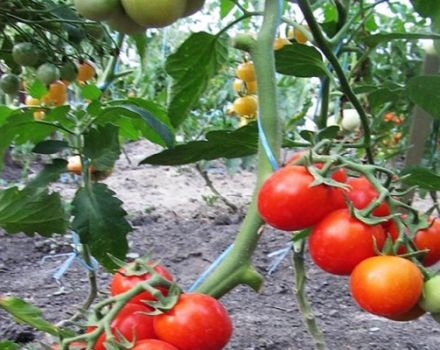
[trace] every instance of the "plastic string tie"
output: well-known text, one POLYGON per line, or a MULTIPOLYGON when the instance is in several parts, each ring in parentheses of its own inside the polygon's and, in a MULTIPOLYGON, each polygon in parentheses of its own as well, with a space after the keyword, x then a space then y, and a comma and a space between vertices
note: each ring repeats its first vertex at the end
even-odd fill
POLYGON ((85 269, 89 271, 95 271, 98 269, 99 265, 95 258, 91 257, 91 265, 88 265, 81 256, 79 250, 80 242, 79 237, 77 233, 71 230, 72 238, 72 242, 73 252, 69 253, 65 253, 45 256, 42 260, 43 264, 47 259, 55 259, 61 257, 68 257, 55 271, 51 276, 58 282, 62 277, 71 267, 75 260, 85 269))

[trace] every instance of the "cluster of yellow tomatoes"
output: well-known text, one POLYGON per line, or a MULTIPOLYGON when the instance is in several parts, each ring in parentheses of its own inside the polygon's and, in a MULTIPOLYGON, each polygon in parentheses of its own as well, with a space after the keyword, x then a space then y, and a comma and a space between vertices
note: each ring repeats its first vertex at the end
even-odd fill
POLYGON ((240 64, 239 64, 236 70, 236 78, 233 83, 233 90, 238 93, 239 97, 236 98, 231 108, 231 111, 240 117, 240 125, 246 125, 250 120, 254 120, 256 116, 258 108, 258 100, 256 95, 257 89, 257 84, 254 63, 251 61, 246 61, 240 64))
MULTIPOLYGON (((31 96, 26 96, 25 104, 30 107, 36 107, 44 105, 45 106, 54 107, 63 105, 67 100, 67 89, 71 82, 67 80, 55 80, 48 86, 48 90, 47 94, 40 99, 34 98, 31 96)), ((96 71, 94 66, 90 61, 86 61, 78 64, 77 69, 77 74, 76 79, 79 84, 83 84, 88 81, 94 78, 96 71)), ((43 120, 45 113, 43 109, 34 112, 34 116, 35 120, 39 121, 43 120)))

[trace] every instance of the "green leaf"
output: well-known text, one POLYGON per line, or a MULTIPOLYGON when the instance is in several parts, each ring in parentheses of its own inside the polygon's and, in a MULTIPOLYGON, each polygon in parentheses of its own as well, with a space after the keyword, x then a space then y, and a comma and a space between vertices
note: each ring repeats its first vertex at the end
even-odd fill
POLYGON ((38 99, 40 99, 48 93, 48 91, 44 83, 41 81, 37 79, 31 83, 28 87, 27 89, 27 93, 32 97, 38 99))
POLYGON ((81 97, 92 101, 99 100, 102 94, 102 92, 96 85, 91 84, 84 86, 81 90, 81 97))
POLYGON ((292 43, 291 45, 287 45, 275 52, 276 64, 276 69, 278 73, 299 77, 317 77, 324 76, 328 73, 323 61, 321 53, 313 47, 296 43, 292 43))
POLYGON ((337 137, 339 133, 340 129, 340 127, 335 125, 327 127, 326 128, 318 132, 317 139, 320 140, 329 139, 333 139, 337 137))
POLYGON ((21 232, 30 235, 37 233, 44 236, 49 236, 55 233, 65 233, 68 223, 66 219, 66 215, 60 195, 57 193, 49 193, 47 189, 42 189, 26 188, 19 190, 16 186, 0 191, 0 226, 11 234, 21 232))
POLYGON ((6 106, 2 106, 4 105, 0 106, 0 126, 5 123, 7 119, 14 111, 6 106))
POLYGON ((415 10, 423 17, 431 17, 435 15, 440 13, 440 2, 437 0, 411 0, 411 4, 412 3, 415 10))
POLYGON ((0 341, 0 350, 17 350, 19 349, 19 345, 11 341, 0 341))
POLYGON ((363 39, 365 44, 370 47, 374 47, 382 43, 388 42, 394 40, 401 40, 403 39, 408 40, 431 39, 440 40, 440 34, 428 33, 383 33, 381 34, 377 34, 368 36, 363 39))
POLYGON ((416 104, 424 110, 434 118, 440 119, 440 76, 436 75, 437 76, 418 76, 413 78, 408 81, 407 86, 407 90, 410 100, 416 104))
POLYGON ((421 188, 425 189, 429 191, 440 191, 440 175, 427 168, 414 166, 412 167, 408 167, 402 170, 401 174, 402 178, 402 182, 410 186, 417 186, 421 188))
POLYGON ((219 158, 235 158, 247 156, 256 153, 258 149, 258 132, 256 123, 251 123, 234 131, 221 130, 219 131, 212 131, 206 134, 206 141, 195 141, 176 146, 174 149, 164 151, 146 158, 139 164, 172 165, 179 165, 193 163, 202 160, 211 160, 219 158))
POLYGON ((221 0, 220 3, 220 14, 222 19, 228 15, 234 7, 235 5, 233 1, 231 0, 221 0))
POLYGON ((58 180, 61 174, 65 173, 67 170, 67 161, 63 159, 54 159, 51 164, 45 164, 43 170, 39 171, 41 172, 33 178, 31 180, 26 187, 29 188, 36 188, 47 187, 49 184, 58 180))
POLYGON ((155 103, 139 99, 133 99, 131 104, 120 104, 116 106, 107 108, 103 111, 99 118, 99 122, 111 122, 121 128, 126 134, 131 135, 133 139, 143 136, 153 142, 162 146, 173 147, 174 143, 174 130, 164 110, 155 103), (126 119, 127 117, 131 119, 128 122, 126 119))
POLYGON ((134 39, 137 50, 137 52, 140 58, 141 66, 145 68, 147 53, 147 38, 146 33, 141 33, 133 35, 132 36, 133 40, 134 39))
POLYGON ((54 325, 44 319, 41 310, 33 305, 26 302, 18 298, 10 296, 4 296, 0 298, 0 307, 7 312, 13 317, 16 322, 29 325, 38 330, 43 332, 48 333, 54 336, 72 336, 73 334, 54 325))
POLYGON ((179 126, 187 116, 192 107, 196 104, 200 97, 206 89, 209 79, 215 76, 222 64, 227 62, 228 47, 226 41, 208 33, 200 32, 191 35, 178 49, 177 52, 169 56, 166 63, 166 71, 173 79, 173 83, 171 93, 171 100, 168 107, 168 114, 172 123, 175 127, 179 126))
POLYGON ((93 183, 89 186, 78 190, 72 203, 73 207, 72 211, 74 218, 72 225, 73 229, 79 234, 81 243, 89 245, 92 254, 106 269, 111 270, 117 267, 108 254, 124 260, 128 250, 128 244, 126 236, 132 229, 125 217, 128 214, 121 207, 122 203, 106 185, 101 183, 93 183))
POLYGON ((107 124, 104 126, 98 126, 89 130, 88 132, 84 134, 84 155, 91 159, 91 165, 97 170, 109 170, 113 168, 115 163, 118 159, 120 154, 119 135, 119 128, 116 126, 111 124, 107 124))
POLYGON ((69 147, 69 143, 65 141, 55 140, 46 140, 39 142, 32 150, 32 152, 42 154, 52 154, 57 153, 63 150, 64 149, 69 147))

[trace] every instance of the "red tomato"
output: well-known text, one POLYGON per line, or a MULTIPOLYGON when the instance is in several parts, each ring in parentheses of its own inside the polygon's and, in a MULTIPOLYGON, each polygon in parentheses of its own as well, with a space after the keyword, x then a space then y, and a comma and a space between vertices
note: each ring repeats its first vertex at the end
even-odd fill
POLYGON ((180 350, 178 349, 172 345, 163 341, 155 339, 146 339, 148 340, 143 340, 136 343, 132 350, 180 350))
POLYGON ((315 224, 332 211, 339 208, 340 202, 337 198, 336 191, 330 187, 325 185, 321 185, 310 187, 314 179, 304 166, 297 166, 293 165, 284 167, 272 174, 263 184, 258 195, 258 208, 261 216, 265 222, 276 228, 288 231, 304 229, 315 224))
POLYGON ((417 232, 414 238, 414 243, 416 244, 417 248, 421 250, 425 249, 429 249, 429 251, 424 257, 422 261, 424 266, 431 266, 440 261, 440 218, 431 218, 431 226, 428 228, 417 232))
MULTIPOLYGON (((332 173, 332 179, 339 182, 343 182, 343 183, 347 181, 347 174, 345 169, 342 168, 337 170, 332 173)), ((295 153, 287 160, 286 165, 294 165, 298 163, 308 152, 306 151, 301 151, 295 153)), ((322 169, 323 165, 323 163, 315 163, 314 166, 319 169, 322 169)))
POLYGON ((352 295, 360 307, 373 314, 388 317, 393 317, 405 314, 415 306, 420 298, 423 286, 423 277, 417 266, 410 261, 401 257, 391 256, 375 256, 367 259, 361 262, 354 270, 351 276, 350 283, 352 295))
MULTIPOLYGON (((151 312, 152 308, 136 304, 128 303, 121 310, 111 324, 111 329, 116 338, 118 339, 119 334, 126 338, 127 340, 132 341, 133 339, 140 340, 153 338, 157 338, 154 331, 153 324, 153 316, 145 314, 147 312, 151 312)), ((93 350, 106 350, 103 344, 106 338, 104 332, 98 337, 93 350)), ((95 327, 92 326, 87 329, 87 332, 92 332, 95 327)))
MULTIPOLYGON (((394 243, 395 242, 399 236, 399 231, 396 222, 393 220, 389 220, 386 222, 381 224, 386 234, 390 234, 389 235, 394 243)), ((405 254, 408 250, 402 245, 397 249, 397 254, 405 254)))
POLYGON ((314 228, 309 238, 309 248, 311 257, 318 266, 327 272, 339 275, 349 275, 360 262, 368 258, 376 255, 374 248, 374 237, 379 250, 383 247, 385 236, 381 225, 370 226, 351 216, 349 209, 340 209, 331 213, 318 223, 314 228))
MULTIPOLYGON (((150 279, 150 274, 147 273, 142 275, 130 275, 132 276, 125 275, 125 270, 121 267, 113 276, 110 286, 112 296, 116 295, 121 294, 133 288, 137 284, 144 281, 150 279)), ((145 305, 141 300, 146 300, 151 301, 156 299, 148 292, 146 291, 139 294, 129 301, 132 303, 136 303, 141 305, 145 305)), ((158 265, 154 269, 157 273, 163 276, 166 280, 172 281, 173 277, 164 266, 158 265)), ((161 291, 163 295, 167 295, 167 288, 158 286, 160 287, 156 288, 161 291)))
POLYGON ((404 322, 414 320, 419 318, 427 312, 421 308, 417 303, 413 308, 406 312, 400 315, 387 317, 387 318, 395 321, 404 322))
MULTIPOLYGON (((348 191, 347 195, 348 199, 352 202, 353 206, 358 209, 362 209, 366 208, 370 204, 372 200, 376 199, 378 195, 377 191, 367 178, 363 177, 353 178, 348 180, 347 184, 351 186, 351 190, 348 191)), ((377 208, 373 210, 372 214, 375 216, 386 216, 390 214, 390 209, 387 203, 383 202, 377 208)))
POLYGON ((219 301, 210 296, 197 293, 190 293, 186 294, 182 294, 178 302, 173 309, 163 314, 154 317, 154 329, 159 339, 174 345, 181 350, 218 350, 223 349, 228 342, 232 334, 232 323, 226 310, 219 301))

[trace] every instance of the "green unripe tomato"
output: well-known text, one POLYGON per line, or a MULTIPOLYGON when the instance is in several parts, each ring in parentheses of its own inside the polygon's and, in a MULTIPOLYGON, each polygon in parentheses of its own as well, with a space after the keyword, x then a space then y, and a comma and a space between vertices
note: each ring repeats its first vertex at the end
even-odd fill
POLYGON ((68 40, 73 43, 79 45, 83 39, 84 40, 86 38, 86 34, 84 29, 81 27, 69 24, 64 24, 64 27, 68 35, 68 40))
POLYGON ((130 35, 145 32, 146 28, 143 26, 141 26, 135 22, 127 15, 121 6, 117 11, 115 11, 111 17, 107 20, 107 24, 113 29, 121 33, 130 35))
POLYGON ((426 311, 431 313, 436 314, 440 313, 440 275, 437 275, 425 282, 423 288, 422 296, 418 304, 426 311))
POLYGON ((205 0, 187 0, 187 4, 185 10, 185 11, 182 17, 185 17, 190 16, 195 13, 202 9, 203 5, 204 7, 205 0))
POLYGON ((4 74, 0 79, 0 87, 4 93, 11 95, 14 95, 18 93, 20 86, 20 81, 17 75, 13 74, 4 74))
POLYGON ((86 18, 96 21, 100 21, 108 19, 119 5, 119 0, 74 0, 75 7, 79 14, 80 14, 86 18))
POLYGON ((187 0, 148 0, 150 1, 142 0, 122 0, 122 4, 128 16, 138 24, 142 26, 149 27, 158 28, 167 26, 171 24, 181 17, 182 17, 186 9, 187 4, 187 0))
POLYGON ((72 62, 67 62, 61 67, 60 72, 60 76, 61 80, 63 80, 71 82, 76 80, 78 73, 78 69, 76 65, 72 62))
POLYGON ((49 85, 56 80, 58 80, 60 76, 60 70, 53 64, 49 63, 45 63, 38 67, 36 75, 37 79, 41 81, 47 85, 49 85))
POLYGON ((33 66, 37 63, 39 59, 39 55, 37 55, 38 49, 36 46, 29 42, 17 43, 19 44, 14 45, 12 52, 12 57, 16 63, 22 66, 33 66))

